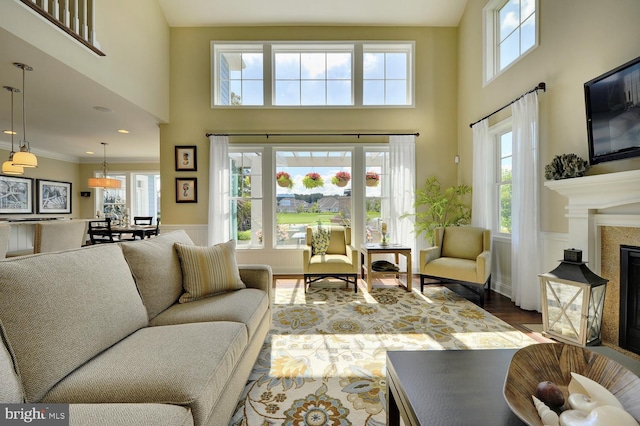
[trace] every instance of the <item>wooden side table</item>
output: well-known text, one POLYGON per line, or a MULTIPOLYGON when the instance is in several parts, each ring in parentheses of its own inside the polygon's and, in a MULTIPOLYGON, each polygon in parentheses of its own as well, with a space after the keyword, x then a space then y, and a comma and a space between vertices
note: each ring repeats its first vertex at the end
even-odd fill
POLYGON ((411 247, 391 244, 384 246, 377 243, 367 243, 361 245, 360 251, 361 259, 361 277, 364 279, 366 273, 367 290, 372 291, 372 278, 379 276, 387 276, 394 273, 397 282, 405 287, 407 291, 412 291, 412 262, 411 247), (387 271, 378 272, 372 270, 372 255, 377 254, 394 254, 396 267, 399 265, 399 256, 402 255, 406 258, 406 270, 397 272, 387 271), (400 279, 400 274, 406 274, 406 279, 404 284, 400 279))

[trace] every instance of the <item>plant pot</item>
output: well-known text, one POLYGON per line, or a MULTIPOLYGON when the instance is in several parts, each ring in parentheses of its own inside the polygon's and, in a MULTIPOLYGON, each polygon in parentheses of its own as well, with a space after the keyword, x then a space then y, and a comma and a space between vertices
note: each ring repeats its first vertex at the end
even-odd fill
POLYGON ((348 183, 348 181, 340 180, 335 183, 336 186, 341 187, 345 187, 348 183))
POLYGON ((366 179, 366 186, 371 187, 376 187, 378 185, 379 181, 374 179, 366 179))
POLYGON ((276 180, 278 186, 286 188, 289 187, 290 183, 290 181, 288 181, 276 180))

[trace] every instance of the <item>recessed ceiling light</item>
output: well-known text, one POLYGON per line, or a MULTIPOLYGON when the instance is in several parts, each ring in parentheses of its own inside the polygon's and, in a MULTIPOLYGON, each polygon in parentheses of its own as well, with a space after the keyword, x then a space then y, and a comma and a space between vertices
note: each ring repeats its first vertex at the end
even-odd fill
POLYGON ((93 151, 86 151, 86 154, 91 155, 95 154, 94 153, 93 151))
POLYGON ((104 113, 111 112, 112 112, 112 110, 106 107, 100 106, 94 106, 93 108, 97 111, 102 112, 106 112, 104 113))
POLYGON ((118 132, 124 134, 128 134, 129 132, 128 130, 124 129, 118 129, 118 132))
POLYGON ((17 133, 17 132, 9 130, 4 130, 3 133, 9 135, 13 134, 14 135, 18 134, 17 133))

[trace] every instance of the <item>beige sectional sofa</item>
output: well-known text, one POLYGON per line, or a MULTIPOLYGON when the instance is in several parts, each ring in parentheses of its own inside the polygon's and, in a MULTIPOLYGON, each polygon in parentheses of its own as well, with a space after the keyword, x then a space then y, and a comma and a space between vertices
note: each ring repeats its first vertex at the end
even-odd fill
POLYGON ((178 303, 183 291, 183 268, 173 244, 194 245, 185 232, 177 231, 146 240, 93 246, 79 249, 14 258, 0 262, 0 320, 3 344, 0 348, 0 403, 69 403, 71 425, 217 425, 228 424, 270 327, 272 273, 267 265, 242 265, 237 268, 244 288, 185 303, 178 303))

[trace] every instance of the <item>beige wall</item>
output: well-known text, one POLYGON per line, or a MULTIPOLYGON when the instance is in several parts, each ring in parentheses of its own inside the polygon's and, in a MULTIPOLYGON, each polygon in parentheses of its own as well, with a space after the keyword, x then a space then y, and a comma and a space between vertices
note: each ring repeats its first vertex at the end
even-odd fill
MULTIPOLYGON (((330 132, 420 132, 416 145, 419 183, 431 175, 438 175, 444 184, 455 184, 456 176, 453 159, 457 151, 456 141, 457 81, 457 28, 337 27, 229 27, 225 28, 171 28, 171 118, 169 124, 161 125, 161 165, 162 187, 172 189, 163 191, 162 210, 163 224, 207 224, 208 139, 204 136, 208 132, 257 132, 261 133, 330 132), (210 43, 214 40, 416 40, 416 108, 331 109, 211 109, 210 104, 210 43), (176 204, 172 191, 176 176, 198 177, 198 204, 176 204), (192 173, 174 172, 174 145, 196 145, 198 149, 198 171, 192 173)), ((338 139, 312 138, 304 142, 330 142, 338 139)), ((243 142, 265 142, 263 138, 242 141, 243 142)), ((299 142, 291 138, 287 138, 287 142, 299 142)), ((348 141, 359 143, 354 137, 348 141)), ((273 137, 268 142, 278 142, 273 137)))
POLYGON ((96 9, 96 25, 97 38, 103 52, 108 52, 108 56, 100 57, 86 49, 78 49, 76 41, 69 37, 52 25, 43 25, 42 19, 19 1, 0 1, 0 26, 77 71, 89 77, 98 83, 154 115, 160 120, 165 121, 169 120, 169 28, 157 0, 121 0, 95 1, 96 9))
MULTIPOLYGON (((535 50, 485 87, 482 81, 482 10, 488 0, 469 0, 459 27, 458 141, 461 158, 458 178, 460 182, 472 184, 472 134, 468 124, 483 117, 543 81, 547 83, 547 93, 539 93, 540 105, 540 132, 541 230, 553 232, 567 232, 568 224, 564 216, 567 199, 543 187, 544 165, 549 164, 554 156, 566 153, 574 153, 588 160, 583 83, 640 55, 640 26, 637 21, 640 16, 640 3, 636 0, 539 0, 540 43, 535 50)), ((640 168, 640 158, 597 164, 588 174, 596 174, 640 168)))

